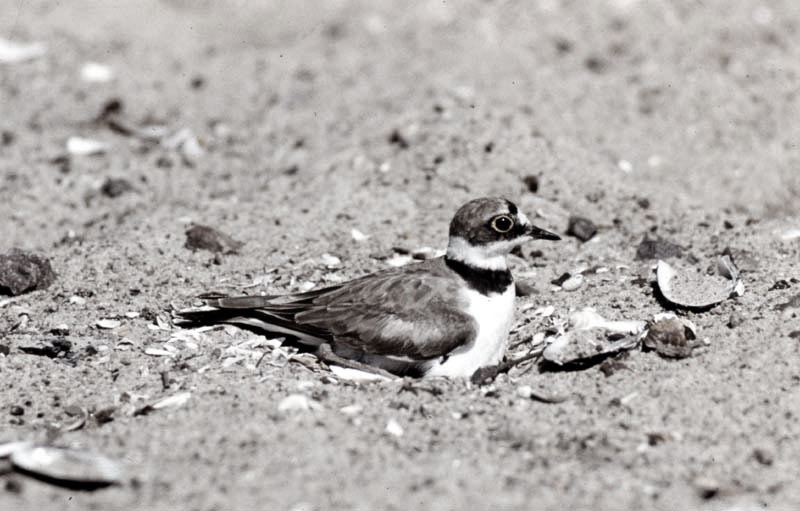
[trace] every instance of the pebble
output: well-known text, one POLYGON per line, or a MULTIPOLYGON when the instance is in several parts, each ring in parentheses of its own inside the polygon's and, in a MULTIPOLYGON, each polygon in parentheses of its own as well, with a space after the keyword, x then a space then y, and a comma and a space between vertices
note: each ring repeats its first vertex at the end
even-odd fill
POLYGON ((194 225, 186 230, 186 238, 185 247, 191 250, 207 250, 216 253, 234 254, 245 244, 211 227, 200 225, 194 225))
POLYGON ((31 291, 44 289, 50 286, 57 279, 48 259, 40 255, 23 251, 19 249, 13 249, 5 254, 0 254, 0 294, 7 294, 15 296, 31 291))
POLYGON ((576 238, 583 242, 590 240, 596 234, 598 229, 595 223, 586 218, 577 216, 571 216, 568 223, 567 234, 576 238))
POLYGON ((321 405, 317 402, 312 400, 303 394, 292 394, 282 399, 278 405, 278 411, 282 413, 303 412, 322 409, 321 405))
POLYGON ((389 435, 400 438, 404 434, 404 430, 400 424, 396 420, 392 418, 387 423, 385 430, 389 435))

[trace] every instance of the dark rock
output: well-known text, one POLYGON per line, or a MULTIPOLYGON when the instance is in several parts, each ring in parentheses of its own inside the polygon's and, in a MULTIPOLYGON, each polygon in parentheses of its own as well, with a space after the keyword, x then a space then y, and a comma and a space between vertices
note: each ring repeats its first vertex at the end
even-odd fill
POLYGON ((533 193, 537 193, 539 189, 540 184, 540 180, 538 176, 534 175, 528 175, 523 178, 523 181, 529 192, 533 193))
POLYGON ((770 291, 777 290, 783 290, 787 289, 791 287, 791 284, 787 281, 782 279, 777 281, 776 281, 771 288, 769 288, 770 291))
POLYGON ((194 251, 199 249, 206 250, 217 253, 236 253, 244 244, 221 232, 211 227, 199 225, 195 225, 186 230, 186 235, 187 239, 185 244, 186 248, 194 251))
POLYGON ((659 238, 653 239, 646 235, 637 248, 636 259, 642 260, 661 259, 665 259, 671 257, 680 257, 682 254, 682 248, 678 245, 659 238))
POLYGON ((401 149, 407 149, 410 145, 408 141, 402 134, 399 130, 395 129, 390 135, 388 139, 389 143, 397 146, 401 149))
POLYGON ((12 416, 20 416, 24 415, 25 412, 24 408, 18 405, 14 405, 10 407, 9 412, 12 416))
POLYGON ((558 286, 560 286, 572 276, 569 272, 566 272, 559 277, 553 280, 551 280, 551 284, 558 286))
POLYGON ((25 252, 15 248, 8 253, 0 255, 0 294, 6 294, 14 296, 30 291, 44 289, 50 286, 56 279, 56 275, 53 271, 48 259, 39 255, 25 252))
POLYGON ((103 195, 111 198, 115 198, 125 193, 134 189, 130 182, 122 178, 107 178, 105 182, 102 185, 100 190, 103 195))
POLYGON ((594 222, 586 218, 577 216, 570 216, 567 230, 567 234, 576 238, 583 242, 590 240, 597 232, 597 227, 594 222))

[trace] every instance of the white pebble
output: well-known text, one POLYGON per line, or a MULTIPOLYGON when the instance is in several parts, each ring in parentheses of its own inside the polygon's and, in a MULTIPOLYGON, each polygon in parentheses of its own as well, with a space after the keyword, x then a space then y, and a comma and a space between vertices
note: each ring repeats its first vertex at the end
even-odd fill
POLYGON ((278 405, 278 411, 284 413, 302 411, 320 410, 321 406, 304 395, 300 394, 291 394, 283 399, 278 405))
POLYGON ((105 83, 111 81, 114 77, 114 73, 111 67, 106 65, 95 62, 86 62, 81 69, 81 79, 86 82, 91 83, 105 83))
POLYGON ((400 437, 405 433, 401 425, 394 419, 389 419, 386 426, 385 431, 389 434, 396 437, 400 437))

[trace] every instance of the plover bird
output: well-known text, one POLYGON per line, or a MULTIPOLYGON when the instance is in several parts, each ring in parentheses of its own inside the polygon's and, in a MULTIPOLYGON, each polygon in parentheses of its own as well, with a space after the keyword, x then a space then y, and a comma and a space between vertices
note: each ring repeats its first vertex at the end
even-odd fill
POLYGON ((376 368, 396 375, 421 376, 469 377, 478 369, 500 363, 504 354, 515 308, 515 285, 507 264, 507 256, 512 249, 531 239, 559 240, 559 236, 535 226, 511 201, 500 198, 480 198, 466 203, 457 211, 450 224, 448 248, 444 256, 397 268, 392 268, 329 287, 289 295, 232 297, 213 295, 202 297, 205 307, 180 311, 178 316, 195 324, 229 323, 260 331, 290 336, 302 344, 313 346, 328 361, 358 368, 376 368))

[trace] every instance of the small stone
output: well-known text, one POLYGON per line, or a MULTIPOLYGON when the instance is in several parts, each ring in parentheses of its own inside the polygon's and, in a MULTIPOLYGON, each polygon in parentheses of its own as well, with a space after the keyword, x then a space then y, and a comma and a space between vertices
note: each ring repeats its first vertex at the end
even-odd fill
POLYGON ((10 407, 9 411, 10 415, 15 416, 20 416, 24 415, 25 411, 24 408, 18 405, 14 405, 10 407))
POLYGON ((534 175, 528 175, 523 178, 523 182, 530 193, 537 193, 539 189, 540 185, 540 180, 538 176, 534 175))
POLYGON ((5 254, 0 255, 0 293, 15 296, 31 291, 44 289, 50 286, 57 279, 48 259, 39 255, 25 252, 16 248, 5 254))
POLYGON ((568 223, 567 234, 576 238, 583 242, 590 240, 597 232, 597 225, 589 219, 577 216, 571 216, 568 223))
POLYGON ((689 357, 694 349, 701 344, 698 342, 693 342, 696 338, 695 328, 693 324, 687 320, 674 317, 669 317, 659 320, 651 325, 643 341, 645 347, 655 350, 660 355, 669 358, 684 358, 689 357))
POLYGON ((774 461, 774 454, 768 450, 763 448, 754 448, 752 455, 755 460, 759 463, 763 465, 768 466, 772 465, 774 461))
POLYGON ((745 319, 743 315, 739 312, 735 310, 730 316, 727 324, 728 328, 733 329, 739 326, 744 323, 745 319))
POLYGON ((115 198, 134 189, 134 188, 128 180, 121 178, 107 178, 101 187, 100 190, 103 195, 110 198, 115 198))
POLYGON ((653 239, 646 235, 637 248, 636 258, 640 260, 663 259, 671 257, 679 257, 682 253, 682 248, 675 244, 660 238, 653 239))
POLYGON ((396 146, 401 149, 407 149, 409 146, 409 142, 398 129, 394 129, 387 139, 389 143, 396 146))
POLYGON ((404 432, 402 427, 396 420, 392 418, 387 423, 385 430, 388 434, 395 437, 399 437, 403 436, 404 432))
POLYGON ((216 253, 224 253, 229 254, 236 253, 244 244, 221 232, 211 227, 200 225, 192 225, 186 232, 186 240, 185 247, 193 251, 198 249, 207 250, 216 253))

